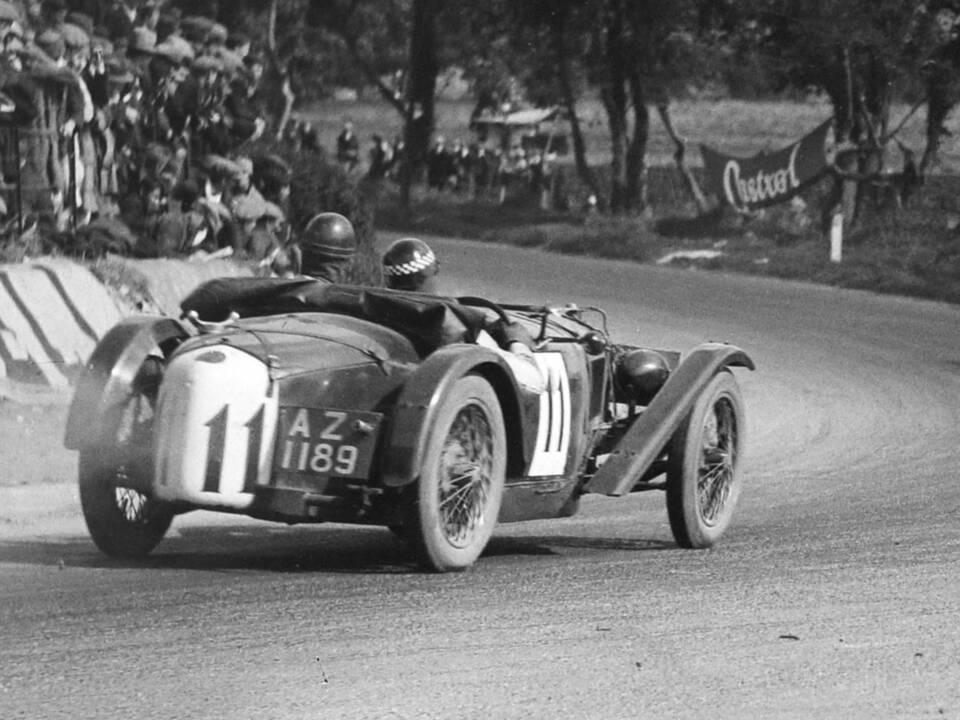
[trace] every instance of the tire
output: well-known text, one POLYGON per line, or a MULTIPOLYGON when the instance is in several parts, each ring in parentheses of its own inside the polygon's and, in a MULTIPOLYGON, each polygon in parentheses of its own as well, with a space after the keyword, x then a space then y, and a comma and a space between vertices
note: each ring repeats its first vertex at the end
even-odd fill
POLYGON ((733 375, 724 369, 712 379, 697 399, 690 413, 671 441, 668 453, 666 491, 668 517, 675 541, 684 548, 708 548, 719 540, 729 525, 740 493, 742 482, 737 470, 744 440, 744 415, 741 391, 733 375))
POLYGON ((95 545, 108 556, 127 559, 135 559, 147 556, 163 538, 175 514, 169 506, 152 498, 141 490, 128 487, 125 483, 141 488, 149 487, 152 477, 142 477, 152 472, 152 439, 153 405, 145 395, 134 394, 120 410, 113 445, 92 446, 81 448, 79 460, 79 492, 84 519, 95 545))
POLYGON ((415 493, 411 492, 406 527, 408 537, 423 568, 437 572, 461 571, 473 564, 485 548, 495 528, 503 496, 506 464, 506 439, 504 421, 497 397, 490 384, 478 376, 467 376, 456 382, 438 410, 432 425, 428 430, 424 462, 415 493))

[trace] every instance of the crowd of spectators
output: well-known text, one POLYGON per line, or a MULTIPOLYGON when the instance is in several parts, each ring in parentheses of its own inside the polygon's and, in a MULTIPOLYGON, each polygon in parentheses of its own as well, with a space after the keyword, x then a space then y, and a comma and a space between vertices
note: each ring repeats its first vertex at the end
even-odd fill
MULTIPOLYGON (((288 222, 291 169, 278 155, 249 153, 246 149, 264 133, 267 123, 266 104, 261 86, 266 62, 249 39, 208 18, 187 14, 171 3, 149 0, 0 0, 0 145, 4 162, 3 213, 43 219, 59 231, 99 248, 145 257, 231 255, 250 259, 283 273, 290 237, 288 222)), ((296 125, 290 129, 298 142, 316 145, 316 134, 296 125)))
POLYGON ((478 142, 467 144, 458 139, 449 147, 444 137, 438 136, 427 154, 427 185, 439 191, 446 191, 480 197, 495 193, 500 203, 505 202, 509 193, 516 193, 525 189, 535 197, 552 191, 552 163, 556 157, 537 148, 525 148, 519 143, 512 144, 507 151, 478 142))

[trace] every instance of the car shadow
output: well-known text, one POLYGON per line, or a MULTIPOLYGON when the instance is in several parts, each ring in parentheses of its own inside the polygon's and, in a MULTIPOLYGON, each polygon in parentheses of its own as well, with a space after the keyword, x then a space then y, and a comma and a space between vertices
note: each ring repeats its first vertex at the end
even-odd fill
POLYGON ((677 545, 671 541, 655 539, 629 538, 612 538, 581 536, 561 536, 543 535, 537 536, 493 537, 484 553, 484 556, 533 555, 558 555, 557 549, 624 551, 656 551, 677 549, 677 545))
MULTIPOLYGON (((0 541, 0 563, 58 567, 110 569, 152 568, 174 570, 215 571, 254 571, 278 573, 417 574, 422 572, 407 544, 388 530, 381 528, 279 528, 219 526, 182 528, 162 542, 149 557, 136 560, 115 559, 103 555, 86 536, 0 541)), ((676 548, 674 544, 658 540, 560 536, 506 536, 494 536, 483 553, 488 559, 521 556, 559 556, 566 550, 652 551, 676 548)))

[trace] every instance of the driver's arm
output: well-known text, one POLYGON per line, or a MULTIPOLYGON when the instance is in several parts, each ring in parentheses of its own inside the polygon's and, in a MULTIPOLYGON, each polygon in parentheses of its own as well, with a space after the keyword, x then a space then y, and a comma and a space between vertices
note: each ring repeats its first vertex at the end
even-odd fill
POLYGON ((518 383, 528 391, 538 394, 546 389, 546 381, 533 355, 534 340, 527 329, 518 322, 507 322, 496 320, 478 333, 477 344, 496 350, 506 359, 511 368, 518 383))

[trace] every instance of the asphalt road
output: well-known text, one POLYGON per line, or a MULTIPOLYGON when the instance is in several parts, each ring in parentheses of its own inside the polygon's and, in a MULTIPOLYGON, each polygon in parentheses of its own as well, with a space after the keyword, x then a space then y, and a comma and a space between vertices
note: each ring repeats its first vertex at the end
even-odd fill
MULTIPOLYGON (((342 527, 290 528, 201 513, 182 518, 148 563, 129 566, 102 558, 85 536, 72 484, 7 489, 0 525, 0 718, 889 718, 960 717, 960 311, 941 305, 770 281, 579 259, 497 247, 437 241, 447 291, 502 299, 597 304, 608 310, 615 338, 682 350, 708 339, 739 343, 756 359, 758 372, 738 371, 749 415, 744 493, 731 530, 720 545, 711 551, 682 551, 672 544, 661 494, 618 499, 587 498, 575 518, 502 526, 479 563, 468 573, 444 576, 418 574, 387 530, 342 527)), ((37 464, 63 458, 55 436, 38 444, 37 464)))

